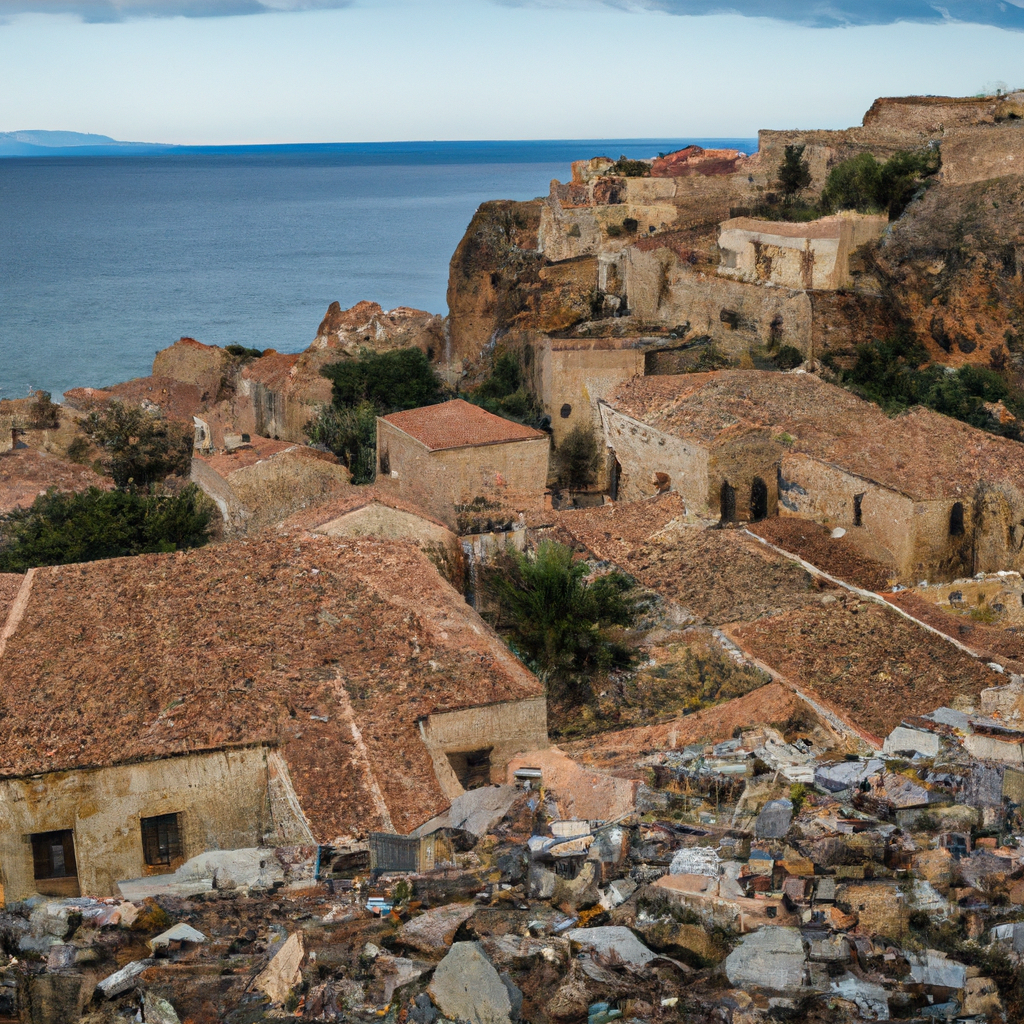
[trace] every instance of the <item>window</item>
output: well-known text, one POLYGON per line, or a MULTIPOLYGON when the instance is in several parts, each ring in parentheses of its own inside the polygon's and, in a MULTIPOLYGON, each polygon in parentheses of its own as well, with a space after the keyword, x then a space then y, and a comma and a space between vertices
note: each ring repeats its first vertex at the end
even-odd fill
POLYGON ((72 829, 31 835, 34 866, 34 878, 38 880, 71 878, 77 876, 77 870, 72 829))
POLYGON ((379 462, 380 471, 384 476, 389 476, 391 472, 390 465, 390 460, 389 449, 385 447, 381 452, 379 462))
POLYGON ((854 506, 853 511, 853 525, 860 528, 863 524, 862 519, 862 503, 865 493, 854 494, 853 502, 854 506))
POLYGON ((949 535, 953 537, 963 536, 965 531, 964 516, 964 507, 962 502, 955 502, 951 508, 949 520, 949 535))
POLYGON ((561 406, 560 413, 561 418, 565 419, 569 418, 572 412, 572 408, 571 404, 566 403, 561 406))
POLYGON ((179 825, 179 815, 175 813, 141 819, 142 840, 145 863, 150 866, 169 865, 182 856, 179 825))

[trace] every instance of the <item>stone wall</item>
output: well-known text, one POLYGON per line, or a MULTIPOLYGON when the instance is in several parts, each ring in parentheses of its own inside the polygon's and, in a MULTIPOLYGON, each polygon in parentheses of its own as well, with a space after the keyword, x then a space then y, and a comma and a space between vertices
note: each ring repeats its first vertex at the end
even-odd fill
POLYGON ((419 721, 421 736, 433 759, 436 775, 447 798, 454 799, 464 791, 448 758, 449 753, 464 753, 490 748, 490 778, 493 783, 505 782, 507 765, 516 754, 548 747, 546 697, 539 696, 522 700, 497 702, 457 711, 429 715, 419 721))
POLYGON ((503 505, 510 503, 529 508, 541 506, 547 481, 550 440, 546 437, 503 443, 469 446, 433 451, 382 418, 377 419, 378 474, 384 471, 390 475, 391 485, 403 499, 414 502, 449 524, 454 521, 454 505, 470 503, 479 496, 503 505))
POLYGON ((207 401, 215 399, 219 388, 224 367, 224 352, 221 348, 201 343, 191 338, 183 337, 178 342, 158 352, 154 358, 152 376, 171 378, 184 383, 197 385, 204 393, 207 401))
POLYGON ((142 846, 140 818, 175 813, 179 815, 184 860, 209 850, 258 847, 276 833, 268 790, 267 754, 263 747, 186 756, 101 769, 62 772, 0 782, 0 876, 6 902, 24 899, 36 891, 30 834, 72 829, 81 893, 96 897, 117 895, 117 881, 159 872, 145 865, 142 846))
MULTIPOLYGON (((706 448, 655 429, 615 410, 604 402, 600 406, 605 441, 610 457, 618 461, 616 496, 619 501, 633 501, 648 497, 658 492, 659 486, 654 479, 654 473, 663 473, 668 477, 667 486, 679 493, 688 510, 698 514, 711 514, 712 497, 709 486, 710 454, 706 448)), ((716 494, 713 499, 716 509, 718 499, 716 494)))
POLYGON ((0 415, 0 453, 12 450, 14 442, 13 438, 14 422, 14 417, 9 415, 0 415))

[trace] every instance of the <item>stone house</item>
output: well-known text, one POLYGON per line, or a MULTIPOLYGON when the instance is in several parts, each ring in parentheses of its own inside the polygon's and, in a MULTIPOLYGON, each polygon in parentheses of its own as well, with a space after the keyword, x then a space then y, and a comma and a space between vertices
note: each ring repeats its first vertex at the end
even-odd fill
POLYGON ((691 513, 728 522, 757 520, 776 515, 798 516, 846 531, 845 538, 906 582, 954 579, 979 572, 1020 568, 1024 563, 1024 465, 1020 444, 921 408, 890 419, 879 408, 810 374, 739 370, 634 379, 621 385, 601 406, 614 498, 633 501, 669 487, 678 490, 691 513))
POLYGON ((34 893, 116 895, 119 881, 167 873, 205 851, 333 845, 363 840, 372 830, 406 834, 446 808, 467 786, 505 779, 505 765, 518 752, 547 746, 544 690, 414 545, 358 539, 343 541, 296 530, 197 550, 32 570, 13 586, 0 587, 0 710, 6 734, 0 757, 0 880, 6 901, 21 900, 34 893))
POLYGON ((456 505, 472 502, 478 498, 536 508, 542 503, 548 473, 549 439, 545 433, 490 413, 463 400, 456 400, 392 414, 377 419, 378 479, 389 479, 397 495, 448 519, 456 505))

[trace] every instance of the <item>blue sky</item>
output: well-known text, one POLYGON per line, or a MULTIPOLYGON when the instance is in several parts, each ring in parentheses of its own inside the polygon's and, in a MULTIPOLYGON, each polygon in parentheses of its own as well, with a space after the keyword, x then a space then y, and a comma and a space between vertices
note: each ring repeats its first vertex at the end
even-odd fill
POLYGON ((127 140, 204 144, 442 139, 752 136, 759 127, 841 127, 856 123, 876 96, 921 93, 962 95, 1024 85, 1024 0, 948 0, 941 4, 915 0, 543 0, 0 0, 0 131, 42 128, 100 133, 127 140))

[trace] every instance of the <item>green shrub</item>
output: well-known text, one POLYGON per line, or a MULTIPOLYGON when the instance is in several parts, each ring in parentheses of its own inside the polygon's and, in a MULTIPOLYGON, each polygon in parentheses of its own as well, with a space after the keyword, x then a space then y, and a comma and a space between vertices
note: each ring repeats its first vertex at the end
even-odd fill
POLYGON ((527 385, 520 354, 507 349, 495 358, 490 376, 480 386, 463 396, 468 401, 504 418, 536 427, 544 425, 543 409, 536 397, 527 385))
POLYGON ((514 651, 546 678, 563 685, 580 686, 579 680, 572 681, 573 673, 629 665, 630 653, 609 634, 610 627, 631 625, 638 614, 634 581, 617 571, 588 580, 589 569, 585 562, 574 562, 571 548, 553 541, 541 541, 533 557, 510 550, 502 551, 482 573, 483 588, 496 605, 496 627, 505 635, 514 651))
POLYGON ((380 353, 365 350, 358 358, 325 366, 320 372, 333 382, 333 403, 340 408, 352 408, 369 401, 383 414, 433 404, 442 401, 441 384, 426 355, 419 349, 411 348, 380 353))
POLYGON ((130 491, 104 491, 94 488, 78 493, 65 493, 52 490, 38 497, 30 508, 14 510, 0 517, 0 572, 23 572, 32 567, 74 563, 151 552, 166 552, 201 546, 208 540, 213 505, 195 485, 189 484, 176 496, 151 495, 130 491))
POLYGON ((607 173, 611 175, 627 177, 646 177, 651 175, 651 165, 648 161, 628 159, 625 155, 621 155, 619 159, 610 167, 607 173))
POLYGON ((833 167, 826 182, 820 201, 822 212, 827 214, 850 208, 863 213, 887 212, 891 219, 897 219, 918 192, 924 181, 938 170, 939 160, 936 150, 927 149, 915 152, 898 152, 884 163, 879 163, 871 153, 862 153, 833 167))
POLYGON ((52 402, 50 391, 39 390, 34 393, 34 400, 30 408, 30 426, 36 429, 54 429, 60 426, 60 406, 52 402))
POLYGON ((82 429, 103 450, 102 464, 119 489, 146 487, 172 474, 183 476, 188 474, 192 458, 193 431, 184 424, 171 422, 150 414, 137 407, 113 401, 101 412, 91 413, 82 424, 82 429))
POLYGON ((802 158, 805 149, 804 145, 786 145, 784 152, 784 157, 778 169, 778 187, 784 196, 791 198, 811 184, 812 180, 808 162, 802 158))
POLYGON ((312 419, 305 425, 304 430, 312 444, 324 446, 340 458, 352 474, 352 482, 356 484, 371 483, 376 477, 376 422, 378 411, 373 402, 365 401, 353 407, 343 408, 327 404, 322 405, 312 419))
POLYGON ((802 352, 794 346, 788 345, 782 345, 772 357, 774 363, 781 369, 786 370, 793 369, 801 365, 804 361, 804 356, 802 352))
POLYGON ((239 344, 230 344, 225 347, 224 351, 231 356, 236 358, 245 360, 262 358, 263 353, 260 349, 246 347, 239 344))
POLYGON ((558 469, 560 483, 570 490, 583 490, 594 483, 600 460, 600 449, 593 428, 578 423, 565 436, 555 450, 555 461, 558 469))

